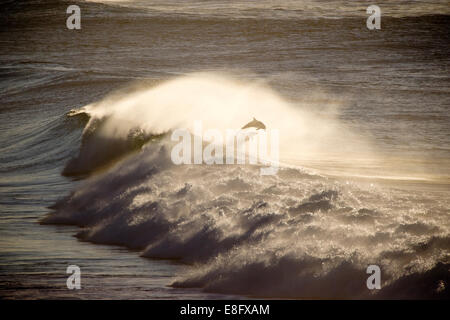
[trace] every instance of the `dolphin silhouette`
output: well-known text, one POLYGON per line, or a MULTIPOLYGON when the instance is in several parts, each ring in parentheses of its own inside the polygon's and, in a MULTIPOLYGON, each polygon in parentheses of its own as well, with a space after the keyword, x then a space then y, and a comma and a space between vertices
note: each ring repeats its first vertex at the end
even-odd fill
POLYGON ((257 130, 261 129, 265 130, 266 128, 266 127, 262 122, 257 120, 253 117, 253 120, 248 123, 244 126, 241 128, 244 129, 253 127, 257 129, 257 130))

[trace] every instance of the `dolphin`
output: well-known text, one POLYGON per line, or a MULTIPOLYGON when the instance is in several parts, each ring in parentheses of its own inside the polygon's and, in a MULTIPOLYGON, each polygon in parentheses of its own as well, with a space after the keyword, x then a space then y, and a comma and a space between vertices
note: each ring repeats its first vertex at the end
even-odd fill
POLYGON ((261 129, 265 130, 266 128, 266 127, 262 122, 257 120, 253 117, 253 120, 241 128, 244 129, 253 127, 257 129, 257 130, 261 129))

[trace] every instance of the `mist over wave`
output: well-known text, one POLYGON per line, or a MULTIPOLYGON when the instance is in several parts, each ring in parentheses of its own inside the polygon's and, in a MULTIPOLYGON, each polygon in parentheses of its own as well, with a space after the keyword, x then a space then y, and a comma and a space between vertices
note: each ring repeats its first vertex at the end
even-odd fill
MULTIPOLYGON (((305 105, 288 102, 262 82, 239 80, 228 75, 217 73, 198 73, 180 77, 155 86, 120 91, 98 102, 70 112, 69 116, 88 116, 89 119, 83 133, 83 139, 79 155, 70 161, 64 170, 64 174, 68 175, 91 172, 97 168, 131 151, 140 149, 145 143, 155 140, 176 129, 186 129, 193 133, 195 121, 201 121, 204 131, 211 129, 217 130, 225 136, 227 129, 238 130, 254 117, 266 124, 268 130, 275 129, 279 131, 280 141, 280 158, 282 162, 292 162, 298 159, 323 159, 333 157, 350 166, 360 159, 375 158, 369 142, 353 133, 338 121, 336 111, 342 102, 322 99, 305 105), (328 108, 334 112, 323 113, 328 108), (320 115, 315 109, 323 111, 320 115)), ((304 92, 310 97, 314 96, 313 92, 304 92)))
POLYGON ((210 292, 266 297, 319 298, 448 298, 450 240, 447 199, 440 192, 406 191, 393 187, 332 179, 298 167, 282 167, 275 176, 261 176, 258 165, 174 165, 170 157, 173 142, 164 134, 178 127, 192 129, 193 120, 202 120, 205 128, 239 128, 254 116, 280 131, 280 153, 284 159, 294 151, 311 155, 338 151, 345 160, 345 144, 334 145, 329 141, 351 141, 351 146, 365 151, 359 138, 341 125, 336 117, 320 117, 312 111, 314 106, 295 105, 286 101, 264 84, 240 81, 217 74, 194 74, 175 79, 152 87, 130 92, 123 91, 71 113, 72 117, 89 115, 79 155, 66 166, 65 172, 74 169, 89 171, 117 156, 128 156, 106 169, 84 180, 71 194, 54 205, 54 211, 41 222, 53 224, 73 224, 83 228, 77 235, 80 239, 97 243, 121 245, 140 250, 144 258, 175 259, 192 266, 191 271, 172 283, 172 287, 197 288, 210 292), (371 292, 366 287, 366 267, 374 263, 381 267, 383 290, 371 292), (138 147, 126 145, 135 143, 139 140, 138 147))

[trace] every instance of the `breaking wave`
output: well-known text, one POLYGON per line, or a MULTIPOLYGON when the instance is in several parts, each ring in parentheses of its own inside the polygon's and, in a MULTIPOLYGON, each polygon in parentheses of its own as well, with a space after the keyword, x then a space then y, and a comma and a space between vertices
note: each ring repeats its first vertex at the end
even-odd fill
POLYGON ((63 174, 68 175, 86 174, 110 163, 133 151, 138 150, 149 141, 157 141, 173 130, 183 128, 193 132, 195 121, 201 121, 204 131, 210 129, 219 130, 224 136, 227 129, 239 129, 255 116, 266 124, 269 128, 279 130, 280 142, 280 157, 283 162, 294 162, 300 159, 315 160, 329 158, 337 159, 348 167, 354 166, 358 159, 374 158, 369 141, 353 133, 338 121, 336 112, 342 103, 339 99, 329 99, 325 105, 323 96, 314 101, 314 92, 308 92, 308 102, 295 104, 287 101, 263 83, 255 81, 241 81, 224 74, 212 73, 198 73, 177 78, 155 86, 125 89, 98 102, 69 112, 70 117, 89 118, 83 133, 82 143, 79 154, 66 165, 63 174))
MULTIPOLYGON (((73 113, 89 114, 79 155, 66 166, 65 172, 79 172, 93 170, 112 157, 129 154, 107 169, 84 180, 71 194, 54 205, 53 210, 42 222, 53 224, 74 224, 82 228, 77 235, 81 240, 97 243, 120 245, 139 250, 145 258, 175 259, 192 266, 191 271, 172 283, 173 287, 197 287, 205 291, 265 297, 318 298, 449 298, 450 237, 447 199, 441 194, 360 183, 332 179, 299 167, 281 167, 277 175, 261 177, 258 165, 173 165, 170 156, 172 143, 166 134, 178 126, 189 127, 195 119, 203 119, 206 127, 223 129, 239 127, 254 116, 280 129, 281 152, 284 156, 293 150, 310 154, 322 152, 324 137, 349 138, 352 134, 343 130, 334 131, 339 126, 336 119, 319 117, 303 108, 293 106, 262 85, 247 85, 217 76, 193 75, 118 97, 112 97, 73 113), (372 264, 379 265, 382 271, 382 290, 369 291, 366 286, 366 267, 372 264), (138 129, 137 136, 128 137, 138 129)), ((339 145, 340 153, 345 153, 345 145, 339 145)))

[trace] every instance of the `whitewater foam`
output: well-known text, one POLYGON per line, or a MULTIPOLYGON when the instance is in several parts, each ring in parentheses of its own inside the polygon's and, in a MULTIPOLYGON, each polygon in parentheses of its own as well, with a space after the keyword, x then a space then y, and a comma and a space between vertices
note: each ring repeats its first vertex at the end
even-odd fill
MULTIPOLYGON (((440 198, 421 194, 341 183, 297 169, 282 168, 277 176, 260 177, 257 166, 194 165, 178 166, 172 164, 167 146, 161 143, 148 145, 142 152, 131 156, 105 173, 90 178, 82 183, 72 194, 55 205, 55 211, 44 219, 44 223, 74 224, 83 227, 77 236, 83 240, 99 243, 121 245, 140 250, 145 257, 163 259, 175 259, 194 266, 191 273, 182 276, 171 285, 175 287, 199 287, 206 291, 270 297, 371 297, 365 285, 367 264, 378 264, 383 270, 382 285, 388 287, 395 284, 396 280, 413 274, 417 277, 443 263, 448 263, 450 242, 447 206, 440 198)), ((444 279, 448 275, 440 269, 436 276, 444 279)), ((447 290, 437 296, 448 296, 447 290)), ((415 288, 408 288, 412 295, 415 288)))

